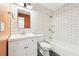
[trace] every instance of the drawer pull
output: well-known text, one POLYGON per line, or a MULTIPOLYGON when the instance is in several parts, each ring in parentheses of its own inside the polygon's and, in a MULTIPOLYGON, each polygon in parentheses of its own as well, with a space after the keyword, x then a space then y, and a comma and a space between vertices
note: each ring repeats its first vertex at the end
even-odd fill
POLYGON ((24 47, 25 49, 29 47, 24 47))
POLYGON ((33 43, 33 40, 32 41, 33 43))

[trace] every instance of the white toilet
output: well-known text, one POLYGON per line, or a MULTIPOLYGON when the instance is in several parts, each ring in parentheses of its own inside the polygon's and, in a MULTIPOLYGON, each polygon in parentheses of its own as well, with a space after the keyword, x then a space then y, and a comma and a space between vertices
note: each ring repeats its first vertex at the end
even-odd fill
POLYGON ((43 41, 39 43, 40 48, 39 49, 42 55, 47 56, 49 56, 49 50, 51 49, 51 45, 46 41, 43 41))

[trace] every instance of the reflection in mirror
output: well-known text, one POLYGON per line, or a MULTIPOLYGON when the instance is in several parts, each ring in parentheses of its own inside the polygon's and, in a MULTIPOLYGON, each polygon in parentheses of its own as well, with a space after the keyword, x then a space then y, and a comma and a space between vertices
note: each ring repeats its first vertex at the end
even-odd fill
POLYGON ((28 12, 24 10, 19 9, 18 12, 18 27, 21 28, 30 28, 30 12, 28 12))
POLYGON ((18 27, 20 28, 24 28, 24 17, 18 17, 18 24, 19 22, 18 27))
POLYGON ((0 22, 0 32, 4 31, 4 23, 2 22, 0 22))

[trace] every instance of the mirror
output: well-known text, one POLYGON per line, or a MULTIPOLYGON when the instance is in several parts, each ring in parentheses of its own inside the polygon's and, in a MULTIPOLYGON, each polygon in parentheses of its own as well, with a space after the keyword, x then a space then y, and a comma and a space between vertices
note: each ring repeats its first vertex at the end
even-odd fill
POLYGON ((0 22, 0 32, 4 31, 4 23, 2 22, 0 22))
POLYGON ((30 28, 30 12, 28 12, 25 10, 18 9, 18 28, 22 28, 20 29, 25 28, 30 28))

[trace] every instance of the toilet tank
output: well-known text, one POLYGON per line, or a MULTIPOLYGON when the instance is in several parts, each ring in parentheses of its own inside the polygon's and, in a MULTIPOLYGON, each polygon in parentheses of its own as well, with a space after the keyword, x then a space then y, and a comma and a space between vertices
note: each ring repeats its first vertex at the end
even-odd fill
POLYGON ((45 35, 41 35, 39 38, 38 42, 40 43, 41 42, 45 40, 45 35))

